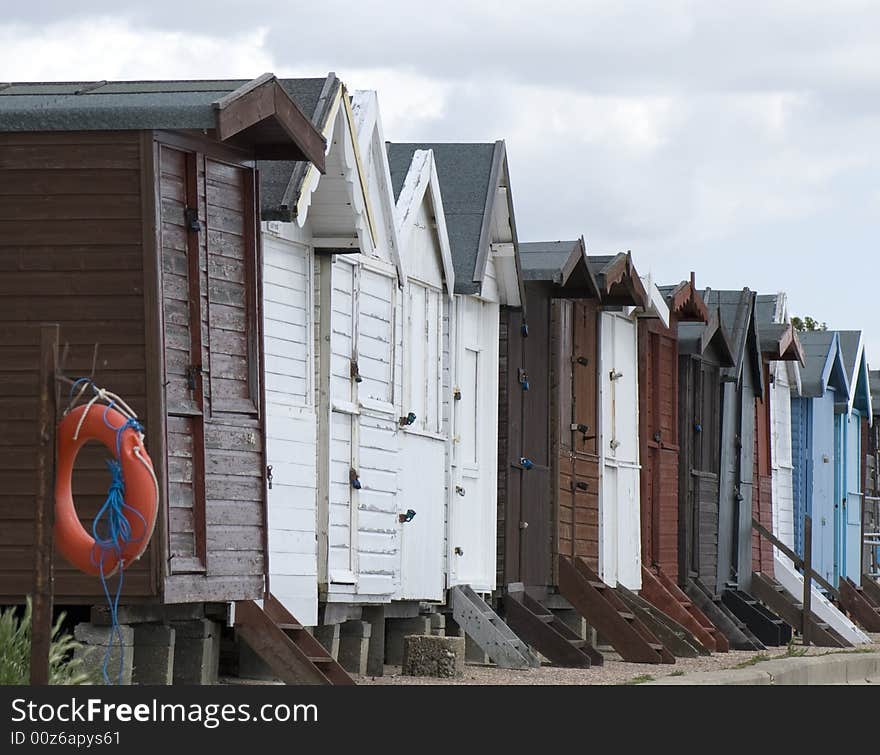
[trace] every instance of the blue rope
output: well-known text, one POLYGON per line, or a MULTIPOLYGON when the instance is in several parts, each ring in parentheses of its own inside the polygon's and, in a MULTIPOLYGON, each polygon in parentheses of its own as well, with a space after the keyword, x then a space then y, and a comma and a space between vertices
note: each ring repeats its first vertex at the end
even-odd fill
MULTIPOLYGON (((127 514, 132 514, 142 521, 145 532, 148 524, 141 514, 125 503, 125 483, 120 461, 122 440, 125 430, 132 429, 142 433, 144 427, 135 419, 129 418, 120 426, 113 425, 108 418, 108 413, 115 403, 111 400, 104 410, 103 419, 105 425, 116 432, 116 458, 107 460, 107 465, 111 475, 111 482, 106 499, 93 520, 92 533, 95 543, 91 557, 94 565, 98 568, 111 619, 111 634, 102 666, 102 673, 105 684, 111 685, 108 669, 110 658, 115 642, 119 642, 120 654, 117 684, 122 685, 124 665, 124 644, 118 617, 118 607, 124 580, 124 564, 121 560, 122 553, 128 544, 137 540, 132 537, 131 525, 127 514), (104 560, 110 554, 115 555, 119 568, 119 577, 115 592, 112 596, 104 569, 104 560)), ((87 382, 97 394, 98 389, 90 378, 81 378, 72 384, 71 397, 78 386, 87 382)))

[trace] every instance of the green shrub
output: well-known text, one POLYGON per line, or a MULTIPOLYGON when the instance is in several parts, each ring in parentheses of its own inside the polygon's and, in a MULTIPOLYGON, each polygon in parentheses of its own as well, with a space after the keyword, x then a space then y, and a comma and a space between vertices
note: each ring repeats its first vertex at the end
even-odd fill
MULTIPOLYGON (((15 608, 10 608, 0 612, 0 685, 28 685, 30 678, 30 663, 32 608, 29 598, 23 615, 17 618, 15 608)), ((49 659, 49 678, 50 684, 62 685, 67 684, 83 684, 89 678, 79 670, 80 662, 72 657, 74 650, 79 646, 71 635, 62 632, 62 624, 65 614, 60 614, 52 629, 49 659)))

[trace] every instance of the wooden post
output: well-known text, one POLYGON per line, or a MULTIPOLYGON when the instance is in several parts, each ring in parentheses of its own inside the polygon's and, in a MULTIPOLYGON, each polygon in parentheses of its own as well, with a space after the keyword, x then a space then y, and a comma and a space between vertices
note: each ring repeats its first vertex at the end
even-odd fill
POLYGON ((56 363, 59 334, 58 324, 42 324, 41 331, 39 413, 38 420, 39 453, 37 463, 37 483, 34 519, 34 583, 32 601, 31 649, 30 662, 30 685, 47 685, 49 681, 49 652, 51 640, 53 601, 53 551, 55 459, 56 396, 56 363))
POLYGON ((802 633, 803 644, 807 647, 810 643, 810 627, 811 605, 812 575, 812 564, 811 560, 812 542, 812 520, 810 515, 805 515, 804 524, 804 566, 803 570, 804 582, 802 633))

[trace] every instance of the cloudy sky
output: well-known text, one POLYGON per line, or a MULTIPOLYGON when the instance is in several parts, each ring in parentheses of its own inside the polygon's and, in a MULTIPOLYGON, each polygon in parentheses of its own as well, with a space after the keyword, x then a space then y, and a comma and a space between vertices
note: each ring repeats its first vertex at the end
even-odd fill
POLYGON ((880 322, 876 316, 880 154, 880 14, 877 3, 839 0, 832 5, 807 0, 766 2, 639 2, 424 2, 411 1, 302 3, 153 0, 148 3, 53 0, 3 1, 0 16, 0 81, 212 77, 250 78, 268 70, 284 76, 320 76, 333 69, 351 88, 378 89, 386 136, 392 140, 507 140, 519 230, 523 241, 584 236, 591 251, 632 250, 640 272, 651 271, 659 282, 681 281, 693 269, 701 286, 788 291, 794 312, 827 321, 831 328, 864 328, 872 361, 880 366, 880 322))

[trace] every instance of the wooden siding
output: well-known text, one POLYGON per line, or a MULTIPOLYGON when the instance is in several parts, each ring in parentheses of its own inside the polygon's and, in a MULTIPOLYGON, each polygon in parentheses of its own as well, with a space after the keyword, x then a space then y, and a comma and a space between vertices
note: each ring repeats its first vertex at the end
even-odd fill
POLYGON ((678 356, 674 321, 670 330, 657 319, 642 319, 639 323, 639 395, 641 482, 642 558, 644 565, 660 567, 673 581, 678 581, 679 465, 678 386, 678 356))
MULTIPOLYGON (((70 376, 90 373, 95 343, 99 344, 94 378, 96 383, 122 395, 146 424, 147 446, 161 472, 161 428, 149 421, 148 400, 145 307, 144 238, 150 230, 142 224, 142 206, 151 199, 141 190, 144 166, 140 134, 131 132, 57 132, 40 134, 0 134, 0 433, 2 480, 0 488, 0 602, 18 602, 32 589, 33 505, 35 491, 37 386, 39 363, 39 330, 30 325, 44 321, 60 322, 60 339, 70 347, 64 369, 70 376)), ((73 483, 74 500, 86 528, 106 497, 110 479, 104 461, 111 455, 97 444, 87 444, 78 457, 73 483)), ((55 562, 55 602, 78 603, 104 598, 99 580, 71 569, 60 556, 55 562)), ((160 537, 155 538, 142 558, 126 571, 123 599, 130 602, 156 596, 160 537)), ((66 388, 61 388, 61 407, 65 406, 66 388)))

